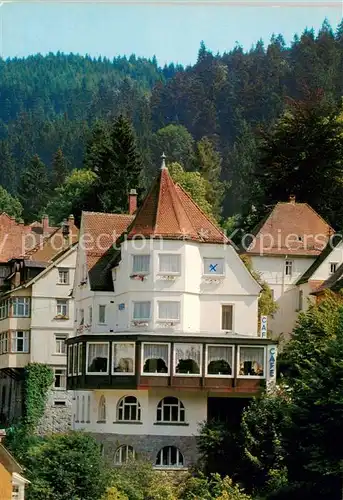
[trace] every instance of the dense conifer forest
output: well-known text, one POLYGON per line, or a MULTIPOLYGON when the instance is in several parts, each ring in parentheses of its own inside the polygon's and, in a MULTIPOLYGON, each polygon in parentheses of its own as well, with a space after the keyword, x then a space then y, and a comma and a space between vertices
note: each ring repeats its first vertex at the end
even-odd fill
MULTIPOLYGON (((69 172, 90 167, 86 152, 96 141, 96 133, 121 115, 131 122, 138 152, 141 175, 139 185, 143 193, 159 165, 163 148, 169 162, 179 162, 187 172, 199 170, 211 184, 221 182, 220 207, 215 210, 221 221, 237 214, 248 213, 252 204, 257 206, 256 213, 261 216, 264 207, 289 194, 287 189, 270 189, 273 195, 268 197, 264 191, 265 179, 257 178, 264 170, 265 141, 291 102, 312 102, 313 109, 320 110, 321 116, 339 116, 343 91, 343 21, 334 32, 325 20, 318 33, 307 29, 287 47, 282 35, 273 35, 267 46, 260 40, 247 53, 238 45, 223 54, 213 54, 201 43, 196 64, 188 67, 171 65, 160 68, 156 58, 118 57, 112 60, 62 53, 32 56, 22 59, 0 60, 0 183, 10 195, 18 197, 24 209, 22 216, 29 221, 45 211, 48 199, 55 198, 69 172), (42 186, 28 190, 29 179, 43 176, 42 186), (34 210, 29 207, 32 191, 40 200, 34 210)), ((306 198, 306 193, 295 193, 306 198)), ((116 210, 124 207, 109 207, 116 210)), ((319 121, 319 115, 312 119, 319 121)), ((292 178, 292 172, 285 182, 292 178)))

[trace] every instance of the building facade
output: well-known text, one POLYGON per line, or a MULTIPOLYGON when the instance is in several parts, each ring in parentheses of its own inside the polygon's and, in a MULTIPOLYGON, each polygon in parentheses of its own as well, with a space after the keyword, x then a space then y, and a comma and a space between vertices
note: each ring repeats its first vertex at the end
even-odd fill
POLYGON ((134 216, 92 213, 83 213, 80 232, 80 242, 87 240, 88 245, 79 244, 74 289, 76 316, 75 337, 68 339, 68 388, 74 392, 73 409, 73 428, 92 432, 103 445, 105 453, 114 464, 121 464, 131 456, 144 455, 158 468, 181 468, 190 466, 197 458, 197 439, 199 424, 222 413, 228 415, 241 406, 246 399, 258 394, 262 385, 275 379, 276 342, 258 336, 258 300, 260 288, 222 232, 209 220, 180 186, 174 184, 164 163, 160 172, 145 200, 134 216), (97 241, 106 242, 100 250, 97 241))

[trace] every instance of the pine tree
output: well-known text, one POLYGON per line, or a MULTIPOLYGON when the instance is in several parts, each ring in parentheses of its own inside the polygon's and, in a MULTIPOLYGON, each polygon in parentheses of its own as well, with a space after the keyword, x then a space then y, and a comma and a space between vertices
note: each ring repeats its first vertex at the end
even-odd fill
POLYGON ((52 163, 52 177, 51 181, 52 189, 55 189, 63 184, 68 174, 69 168, 68 162, 63 153, 62 149, 60 147, 54 155, 52 163))
POLYGON ((15 194, 17 186, 17 178, 15 164, 14 160, 7 141, 3 140, 4 141, 0 141, 0 184, 11 194, 15 194))
POLYGON ((37 154, 35 155, 21 174, 18 192, 19 192, 19 198, 24 210, 23 217, 25 222, 31 222, 40 218, 49 198, 50 190, 49 181, 46 167, 37 154))

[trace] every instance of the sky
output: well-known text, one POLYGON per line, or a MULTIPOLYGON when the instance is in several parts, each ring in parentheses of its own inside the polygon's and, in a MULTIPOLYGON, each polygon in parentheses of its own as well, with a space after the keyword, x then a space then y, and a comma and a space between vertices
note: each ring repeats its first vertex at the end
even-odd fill
POLYGON ((95 2, 80 1, 70 2, 66 1, 52 2, 45 0, 32 2, 28 0, 8 2, 0 0, 0 56, 5 57, 21 57, 38 53, 46 53, 59 51, 110 57, 134 53, 139 56, 149 57, 156 56, 160 65, 171 62, 187 65, 195 63, 201 39, 205 42, 206 47, 215 53, 229 51, 238 41, 247 51, 261 37, 267 44, 272 33, 282 33, 287 43, 292 40, 294 33, 300 34, 305 27, 313 27, 317 32, 326 16, 335 30, 343 15, 343 1, 327 0, 239 0, 213 0, 187 1, 173 0, 139 1, 99 0, 95 2))

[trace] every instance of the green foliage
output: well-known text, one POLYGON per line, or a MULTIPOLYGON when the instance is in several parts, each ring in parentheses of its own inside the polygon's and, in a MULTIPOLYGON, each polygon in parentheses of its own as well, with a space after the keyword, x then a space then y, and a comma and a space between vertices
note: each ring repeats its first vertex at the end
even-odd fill
POLYGON ((91 435, 81 432, 70 432, 66 434, 57 434, 46 437, 34 446, 29 447, 25 460, 23 464, 26 468, 26 474, 31 483, 27 490, 27 500, 99 500, 105 492, 109 479, 108 472, 102 458, 99 446, 91 435))
POLYGON ((172 163, 175 162, 180 164, 187 170, 192 169, 194 161, 194 139, 185 127, 181 125, 170 124, 165 127, 158 130, 152 137, 152 160, 154 169, 159 168, 161 161, 161 157, 162 153, 165 153, 168 163, 172 163))
POLYGON ((203 212, 209 216, 214 219, 212 208, 210 204, 206 198, 208 187, 208 181, 202 176, 200 172, 191 172, 185 171, 181 165, 177 163, 173 163, 168 165, 169 171, 174 181, 175 182, 181 185, 184 190, 190 195, 195 203, 200 207, 203 212))
POLYGON ((23 208, 20 202, 17 198, 12 196, 0 185, 0 213, 5 212, 10 216, 12 216, 19 220, 22 214, 23 208))
POLYGON ((23 207, 23 214, 25 222, 32 222, 41 218, 43 210, 49 198, 50 190, 48 176, 46 167, 37 154, 31 160, 21 175, 18 191, 19 193, 19 198, 23 207))
POLYGON ((25 408, 24 409, 24 416, 23 421, 24 425, 27 429, 27 432, 33 432, 44 413, 47 399, 48 391, 51 387, 54 380, 53 370, 48 365, 37 363, 30 363, 25 367, 24 386, 24 392, 23 396, 25 408))
POLYGON ((231 478, 227 477, 221 478, 219 474, 212 474, 209 479, 202 475, 191 477, 186 482, 180 497, 183 500, 210 500, 214 499, 219 500, 251 500, 253 499, 242 490, 238 485, 234 484, 231 478))
POLYGON ((52 170, 51 181, 53 189, 62 185, 67 177, 69 170, 69 166, 68 162, 65 157, 60 147, 54 155, 52 162, 52 170))
POLYGON ((47 203, 46 211, 53 221, 56 224, 61 222, 71 214, 73 214, 76 218, 80 218, 81 211, 87 209, 90 198, 91 199, 97 177, 95 173, 87 169, 79 170, 75 169, 67 176, 63 184, 54 190, 52 197, 48 204, 47 203))

